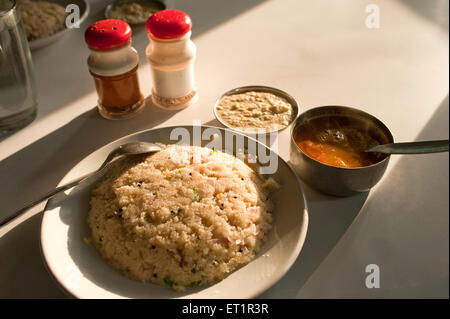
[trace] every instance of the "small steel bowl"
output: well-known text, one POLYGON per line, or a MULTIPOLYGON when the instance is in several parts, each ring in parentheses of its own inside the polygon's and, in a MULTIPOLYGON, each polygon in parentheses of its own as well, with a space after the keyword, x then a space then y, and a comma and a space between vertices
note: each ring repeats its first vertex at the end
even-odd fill
MULTIPOLYGON (((112 16, 111 15, 111 11, 117 6, 126 3, 134 3, 138 4, 142 6, 145 6, 150 4, 155 6, 157 9, 155 12, 166 9, 166 5, 163 2, 155 0, 117 0, 113 2, 106 6, 104 14, 106 18, 110 19, 111 18, 116 18, 112 16)), ((148 18, 148 16, 146 19, 141 21, 137 22, 130 21, 126 19, 120 19, 122 20, 133 26, 136 26, 145 24, 148 18)))
POLYGON ((327 165, 312 158, 303 152, 297 145, 295 141, 295 134, 298 127, 310 120, 321 117, 336 116, 347 117, 359 122, 367 128, 367 133, 382 143, 393 143, 393 136, 387 127, 379 120, 373 116, 360 110, 353 108, 341 106, 323 106, 308 110, 299 116, 291 129, 290 156, 290 161, 294 169, 300 178, 306 183, 315 189, 327 194, 338 196, 348 196, 367 191, 377 184, 384 174, 389 162, 390 156, 388 155, 375 164, 358 168, 344 168, 327 165))
POLYGON ((223 97, 231 95, 244 93, 252 91, 259 92, 270 93, 283 98, 289 103, 291 104, 293 112, 291 120, 287 126, 279 129, 275 129, 270 131, 266 131, 261 134, 267 134, 282 131, 291 125, 299 115, 299 107, 297 102, 292 96, 285 92, 281 90, 272 87, 262 86, 257 86, 249 86, 239 87, 228 91, 221 95, 216 101, 214 107, 214 114, 217 120, 224 126, 230 129, 243 134, 252 136, 256 136, 258 135, 257 131, 252 132, 251 130, 246 131, 240 130, 236 128, 230 126, 223 121, 217 113, 217 107, 219 103, 223 97))

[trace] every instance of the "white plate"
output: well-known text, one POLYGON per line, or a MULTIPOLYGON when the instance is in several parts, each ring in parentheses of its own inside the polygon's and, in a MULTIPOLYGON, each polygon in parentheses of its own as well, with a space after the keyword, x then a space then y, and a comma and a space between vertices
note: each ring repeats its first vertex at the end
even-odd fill
MULTIPOLYGON (((51 274, 68 293, 78 298, 251 298, 260 294, 279 280, 289 269, 298 257, 305 239, 308 223, 308 217, 305 198, 299 180, 286 162, 278 157, 278 170, 271 176, 283 186, 274 196, 275 205, 273 227, 260 251, 255 259, 220 282, 202 288, 188 289, 184 292, 175 292, 169 288, 147 283, 141 283, 127 278, 104 262, 94 247, 85 243, 83 238, 90 233, 86 221, 89 208, 90 192, 96 181, 89 182, 74 188, 65 194, 60 194, 48 202, 43 217, 41 231, 41 247, 44 260, 51 274)), ((124 137, 109 144, 96 151, 77 164, 63 179, 61 185, 84 174, 97 169, 111 150, 121 144, 133 141, 143 141, 173 144, 178 141, 170 140, 170 134, 175 127, 168 127, 144 131, 124 137)), ((249 138, 231 130, 215 128, 225 137, 225 131, 230 135, 243 137, 246 143, 249 138)), ((187 130, 192 134, 193 126, 181 126, 187 130)), ((262 144, 258 143, 258 148, 268 149, 262 144)), ((202 131, 208 127, 201 127, 202 131)), ((202 146, 209 142, 205 141, 202 146)))

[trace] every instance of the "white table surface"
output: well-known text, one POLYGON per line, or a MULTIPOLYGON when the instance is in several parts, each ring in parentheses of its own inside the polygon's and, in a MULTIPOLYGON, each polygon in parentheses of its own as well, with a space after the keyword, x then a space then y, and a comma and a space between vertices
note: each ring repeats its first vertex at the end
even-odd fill
MULTIPOLYGON (((86 59, 89 53, 84 43, 84 30, 92 22, 102 18, 102 11, 107 1, 91 0, 91 14, 83 25, 52 45, 32 53, 36 73, 39 102, 39 115, 31 125, 0 141, 0 215, 5 216, 56 185, 73 166, 94 150, 120 137, 141 130, 172 125, 191 124, 196 120, 215 125, 212 105, 221 93, 237 86, 259 84, 276 87, 291 93, 300 103, 302 111, 321 105, 345 105, 357 107, 378 117, 390 128, 396 141, 449 139, 449 74, 448 1, 342 0, 272 0, 213 0, 169 1, 169 5, 188 12, 193 20, 193 39, 197 46, 196 78, 201 96, 196 105, 176 113, 148 108, 135 119, 114 122, 102 119, 97 113, 94 83, 87 70, 86 59), (380 29, 370 29, 365 26, 366 6, 371 2, 380 7, 380 29)), ((346 198, 327 197, 305 186, 309 208, 310 224, 306 242, 298 259, 287 275, 259 297, 268 298, 372 298, 449 297, 449 156, 445 154, 393 156, 383 180, 369 193, 346 198), (380 289, 368 289, 365 285, 367 264, 377 264, 380 269, 380 289)), ((0 298, 45 298, 65 296, 46 272, 39 252, 39 235, 43 204, 31 210, 18 221, 0 230, 0 298)), ((148 42, 144 28, 134 30, 133 44, 140 54, 141 64, 139 72, 141 87, 146 96, 151 93, 151 75, 143 53, 148 42)), ((289 160, 289 131, 285 129, 279 137, 279 155, 289 160)))

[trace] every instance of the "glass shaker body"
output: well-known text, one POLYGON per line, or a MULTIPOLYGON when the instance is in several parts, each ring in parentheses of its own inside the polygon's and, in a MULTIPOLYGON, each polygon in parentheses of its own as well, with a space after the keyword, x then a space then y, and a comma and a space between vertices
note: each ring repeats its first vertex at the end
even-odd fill
POLYGON ((34 74, 28 42, 23 27, 15 0, 4 0, 0 9, 0 135, 8 134, 30 123, 36 117, 37 109, 37 99, 34 74))
POLYGON ((89 70, 94 79, 98 95, 98 108, 101 115, 109 119, 120 119, 132 117, 138 111, 145 106, 144 98, 139 85, 137 72, 139 59, 136 50, 130 46, 132 44, 128 44, 121 48, 109 51, 98 51, 92 50, 91 54, 88 59, 89 70))
POLYGON ((132 117, 145 106, 145 100, 143 95, 140 90, 137 69, 138 69, 139 57, 136 51, 131 45, 131 27, 126 23, 120 20, 114 19, 106 19, 94 23, 86 31, 85 38, 91 53, 88 58, 88 64, 90 73, 93 77, 98 95, 98 108, 101 115, 106 118, 111 119, 122 119, 132 117))
POLYGON ((146 56, 151 68, 153 78, 152 101, 154 104, 160 107, 173 110, 182 109, 194 103, 197 97, 197 90, 195 82, 194 69, 194 65, 196 54, 196 47, 191 38, 191 29, 192 23, 189 16, 182 11, 169 9, 158 12, 151 16, 147 22, 146 26, 150 42, 146 49, 146 56))

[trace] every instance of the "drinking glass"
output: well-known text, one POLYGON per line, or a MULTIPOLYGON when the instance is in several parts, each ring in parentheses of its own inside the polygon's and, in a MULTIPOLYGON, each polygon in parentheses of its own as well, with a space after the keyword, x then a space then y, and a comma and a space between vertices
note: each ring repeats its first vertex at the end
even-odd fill
POLYGON ((5 135, 23 127, 33 121, 36 115, 37 109, 37 105, 35 83, 30 51, 16 3, 16 0, 0 0, 0 136, 5 135))

